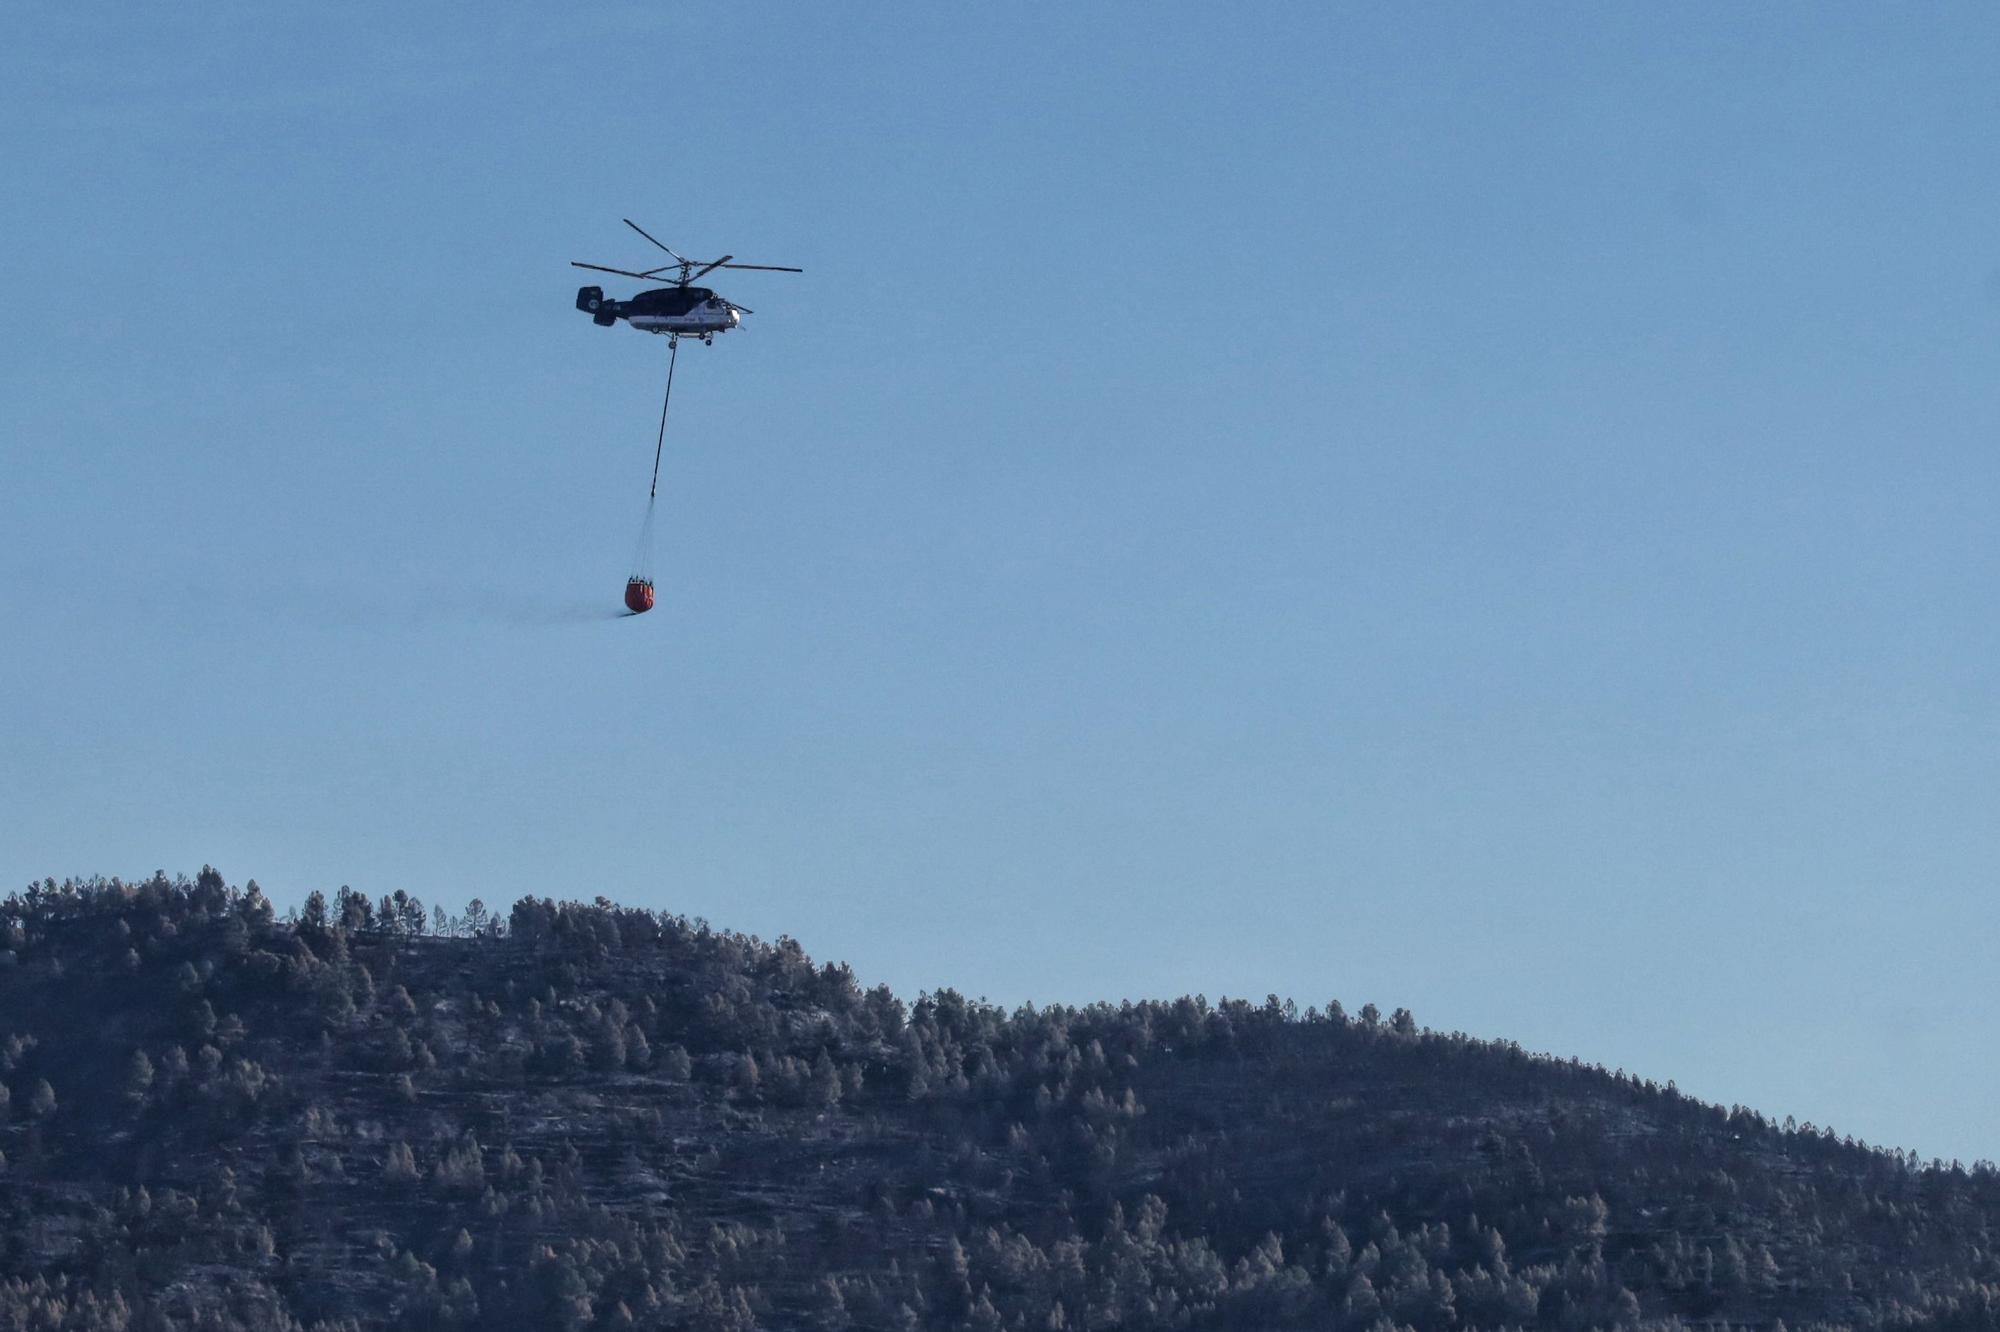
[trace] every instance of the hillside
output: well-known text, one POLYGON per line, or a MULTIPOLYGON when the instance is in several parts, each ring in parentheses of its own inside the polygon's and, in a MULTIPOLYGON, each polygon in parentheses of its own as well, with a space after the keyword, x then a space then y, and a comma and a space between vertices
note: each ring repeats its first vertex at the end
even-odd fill
POLYGON ((1916 1161, 1512 1045, 1419 1029, 1409 1014, 1194 999, 1007 1013, 945 991, 908 1003, 800 950, 641 910, 523 900, 504 917, 342 893, 281 921, 259 892, 205 870, 197 881, 40 883, 0 907, 0 1328, 540 1328, 1417 1329, 1750 1326, 1959 1329, 2000 1327, 2000 1174, 1916 1161))

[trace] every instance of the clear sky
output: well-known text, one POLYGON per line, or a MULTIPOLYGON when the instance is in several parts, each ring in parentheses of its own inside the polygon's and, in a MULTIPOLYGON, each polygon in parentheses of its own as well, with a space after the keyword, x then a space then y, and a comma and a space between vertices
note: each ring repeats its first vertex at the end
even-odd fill
POLYGON ((1989 5, 117 5, 27 0, 0 13, 0 881, 218 867, 287 903, 339 884, 445 902, 602 894, 804 944, 906 993, 947 984, 1006 1004, 1205 993, 1410 1006, 1424 1024, 1516 1039, 1931 1156, 1999 1157, 2000 657, 1994 518, 2000 483, 2000 19, 1989 5), (623 215, 691 253, 805 267, 717 284, 757 313, 712 347, 684 347, 664 470, 657 612, 613 619, 644 502, 666 343, 576 313, 571 259, 649 266, 623 215))

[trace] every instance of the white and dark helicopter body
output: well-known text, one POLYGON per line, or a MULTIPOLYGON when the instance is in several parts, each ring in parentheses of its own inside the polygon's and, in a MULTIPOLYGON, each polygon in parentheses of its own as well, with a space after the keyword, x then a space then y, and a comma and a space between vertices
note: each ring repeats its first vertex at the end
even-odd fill
POLYGON ((632 328, 649 333, 708 338, 737 326, 741 317, 737 308, 707 288, 676 286, 643 291, 627 301, 606 298, 601 288, 592 286, 579 289, 576 308, 591 314, 596 324, 609 327, 623 318, 632 328))
POLYGON ((737 327, 749 309, 727 300, 708 288, 691 285, 693 280, 719 268, 793 272, 804 271, 791 267, 734 263, 731 254, 715 261, 695 261, 680 256, 626 218, 625 224, 673 258, 674 264, 640 272, 572 261, 572 266, 647 281, 669 281, 672 285, 644 290, 627 300, 608 299, 601 288, 589 285, 578 290, 576 308, 592 315, 594 323, 608 328, 622 318, 635 330, 668 336, 673 342, 686 335, 711 342, 714 335, 737 327), (678 267, 678 277, 665 276, 678 267))

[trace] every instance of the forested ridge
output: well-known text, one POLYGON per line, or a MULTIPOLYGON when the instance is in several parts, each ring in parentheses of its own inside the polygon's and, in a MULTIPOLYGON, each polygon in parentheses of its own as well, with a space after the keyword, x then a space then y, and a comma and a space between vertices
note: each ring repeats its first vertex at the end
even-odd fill
POLYGON ((1991 1164, 1932 1163, 1500 1042, 1421 1029, 1407 1011, 1204 998, 1008 1012, 946 990, 907 1002, 801 950, 645 910, 525 898, 503 913, 339 892, 280 919, 259 890, 206 870, 195 880, 43 882, 0 903, 0 1328, 1017 1329, 1642 1329, 1688 1327, 2000 1328, 2000 1176, 1991 1164))

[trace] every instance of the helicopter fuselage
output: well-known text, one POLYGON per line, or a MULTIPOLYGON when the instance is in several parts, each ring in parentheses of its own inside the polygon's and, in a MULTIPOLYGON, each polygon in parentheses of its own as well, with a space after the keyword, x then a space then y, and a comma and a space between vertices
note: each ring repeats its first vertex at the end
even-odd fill
POLYGON ((584 287, 578 293, 577 308, 591 314, 595 323, 608 327, 622 317, 633 329, 656 334, 705 337, 737 327, 741 319, 737 309, 709 289, 691 286, 671 286, 643 291, 626 301, 607 299, 598 287, 584 287))

